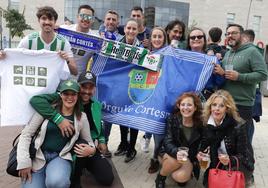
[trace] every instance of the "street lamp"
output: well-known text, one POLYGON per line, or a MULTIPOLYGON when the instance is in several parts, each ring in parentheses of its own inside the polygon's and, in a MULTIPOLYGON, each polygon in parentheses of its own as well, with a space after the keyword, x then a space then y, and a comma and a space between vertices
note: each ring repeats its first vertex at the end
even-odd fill
POLYGON ((252 2, 252 0, 250 0, 249 8, 247 14, 246 28, 247 29, 248 29, 248 25, 250 13, 252 2))

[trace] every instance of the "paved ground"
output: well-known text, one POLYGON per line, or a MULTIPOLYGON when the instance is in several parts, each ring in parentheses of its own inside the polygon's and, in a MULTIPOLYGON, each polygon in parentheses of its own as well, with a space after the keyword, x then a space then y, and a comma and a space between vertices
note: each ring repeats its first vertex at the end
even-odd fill
MULTIPOLYGON (((135 160, 127 164, 123 162, 124 158, 122 157, 115 157, 114 155, 112 159, 115 165, 122 182, 123 182, 125 188, 154 188, 154 180, 157 174, 148 174, 147 171, 152 150, 153 150, 153 145, 151 142, 150 149, 150 153, 143 153, 140 149, 139 139, 140 139, 143 133, 139 133, 139 137, 137 143, 136 148, 138 152, 135 160)), ((264 98, 263 103, 263 115, 261 119, 261 123, 255 124, 255 131, 253 144, 255 153, 256 164, 255 169, 255 185, 251 187, 262 188, 268 187, 268 98, 264 98)), ((7 157, 10 150, 12 141, 15 136, 21 131, 21 127, 2 127, 0 130, 0 188, 16 188, 20 186, 20 181, 18 178, 14 178, 6 174, 5 170, 7 157)), ((111 134, 109 146, 110 150, 114 152, 116 149, 120 139, 119 130, 118 126, 114 126, 111 134)), ((193 179, 187 186, 187 188, 196 188, 201 187, 201 179, 197 182, 193 179)), ((176 185, 171 179, 167 179, 167 188, 177 187, 176 185)))

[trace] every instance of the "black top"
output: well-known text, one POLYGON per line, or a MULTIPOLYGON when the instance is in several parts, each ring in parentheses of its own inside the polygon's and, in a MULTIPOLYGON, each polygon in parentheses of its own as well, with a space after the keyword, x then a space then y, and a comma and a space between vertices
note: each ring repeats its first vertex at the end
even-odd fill
POLYGON ((96 126, 93 120, 91 108, 91 106, 93 102, 94 101, 90 100, 89 103, 88 103, 83 106, 84 108, 84 112, 86 113, 90 126, 90 131, 94 131, 97 132, 96 126))

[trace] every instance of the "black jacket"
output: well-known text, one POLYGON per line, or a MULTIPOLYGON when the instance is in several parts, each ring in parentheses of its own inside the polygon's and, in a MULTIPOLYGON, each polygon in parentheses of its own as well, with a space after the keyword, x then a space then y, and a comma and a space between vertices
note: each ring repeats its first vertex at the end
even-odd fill
POLYGON ((210 165, 205 174, 204 181, 207 181, 207 173, 210 168, 215 168, 219 162, 218 155, 218 149, 222 140, 224 139, 225 144, 228 155, 229 155, 232 167, 236 165, 236 160, 233 156, 237 157, 240 166, 240 168, 242 164, 244 168, 249 171, 254 171, 254 163, 253 150, 251 145, 248 141, 246 126, 242 124, 238 124, 231 116, 226 115, 221 125, 216 127, 208 124, 204 129, 202 141, 201 142, 200 151, 204 151, 210 145, 210 157, 211 161, 210 165))
POLYGON ((167 120, 167 132, 163 143, 165 151, 167 154, 176 159, 177 155, 178 147, 184 146, 189 148, 189 156, 188 156, 193 165, 193 171, 196 178, 197 180, 199 177, 200 169, 198 161, 196 157, 201 139, 201 129, 197 127, 201 125, 194 125, 194 128, 190 138, 189 143, 187 140, 183 132, 182 127, 182 120, 180 116, 172 114, 167 120))

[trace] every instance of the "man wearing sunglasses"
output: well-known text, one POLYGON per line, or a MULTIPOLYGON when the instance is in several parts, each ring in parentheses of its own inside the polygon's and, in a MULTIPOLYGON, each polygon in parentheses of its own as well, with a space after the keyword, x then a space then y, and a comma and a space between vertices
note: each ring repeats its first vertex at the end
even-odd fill
MULTIPOLYGON (((94 21, 94 15, 95 11, 94 10, 91 6, 87 5, 81 5, 78 9, 77 18, 77 22, 76 24, 68 25, 62 25, 59 27, 66 29, 83 33, 87 33, 86 34, 98 36, 98 33, 91 30, 92 25, 94 21)), ((87 63, 92 55, 93 55, 93 52, 89 52, 81 49, 75 48, 77 47, 72 46, 72 50, 74 54, 74 59, 75 59, 78 71, 78 75, 85 71, 87 66, 87 63)))

